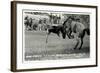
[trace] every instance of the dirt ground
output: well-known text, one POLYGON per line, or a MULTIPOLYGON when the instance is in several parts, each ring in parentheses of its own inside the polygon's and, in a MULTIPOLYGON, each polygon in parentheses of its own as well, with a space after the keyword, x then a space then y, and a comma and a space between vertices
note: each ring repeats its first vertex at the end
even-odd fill
POLYGON ((68 39, 68 37, 65 38, 67 39, 62 39, 62 38, 61 34, 59 38, 56 34, 52 33, 50 35, 48 39, 48 43, 46 43, 46 32, 44 31, 25 31, 25 38, 24 36, 25 40, 25 54, 24 52, 25 59, 26 61, 41 60, 49 60, 64 59, 76 59, 85 58, 89 58, 90 52, 90 43, 89 36, 87 35, 85 35, 84 40, 83 46, 82 46, 81 50, 76 49, 76 50, 73 49, 76 43, 76 40, 74 39, 68 39))

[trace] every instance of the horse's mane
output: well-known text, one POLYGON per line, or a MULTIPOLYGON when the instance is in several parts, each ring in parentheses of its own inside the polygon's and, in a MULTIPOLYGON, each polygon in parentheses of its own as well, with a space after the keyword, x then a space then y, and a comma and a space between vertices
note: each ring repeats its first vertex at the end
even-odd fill
POLYGON ((64 21, 63 26, 64 26, 66 22, 70 19, 74 21, 75 21, 75 18, 74 18, 70 16, 64 21))
POLYGON ((72 17, 69 17, 64 21, 63 25, 64 27, 65 23, 72 17))

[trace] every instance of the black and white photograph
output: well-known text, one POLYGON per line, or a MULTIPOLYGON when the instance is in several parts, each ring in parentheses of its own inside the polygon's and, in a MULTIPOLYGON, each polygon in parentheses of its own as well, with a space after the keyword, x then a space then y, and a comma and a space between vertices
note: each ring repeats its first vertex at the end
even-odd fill
POLYGON ((56 69, 73 68, 92 67, 96 67, 97 65, 97 6, 80 5, 64 4, 51 3, 31 2, 23 2, 16 1, 12 2, 12 13, 11 22, 12 20, 11 27, 11 46, 11 67, 12 71, 26 71, 41 70, 56 69))
POLYGON ((66 59, 74 59, 89 58, 90 56, 90 16, 89 14, 87 15, 83 13, 84 14, 75 14, 73 11, 73 14, 71 14, 72 12, 68 14, 67 10, 66 12, 44 11, 24 10, 23 9, 23 13, 24 29, 23 33, 24 31, 25 49, 24 56, 25 61, 45 60, 49 60, 66 59))

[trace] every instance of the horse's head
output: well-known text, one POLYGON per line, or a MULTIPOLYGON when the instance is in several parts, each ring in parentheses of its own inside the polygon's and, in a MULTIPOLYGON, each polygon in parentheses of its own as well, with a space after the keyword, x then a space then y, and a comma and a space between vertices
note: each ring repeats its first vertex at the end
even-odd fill
POLYGON ((68 34, 71 29, 71 23, 73 19, 72 17, 68 17, 67 20, 63 23, 62 32, 62 36, 64 40, 66 38, 66 34, 68 37, 68 34))

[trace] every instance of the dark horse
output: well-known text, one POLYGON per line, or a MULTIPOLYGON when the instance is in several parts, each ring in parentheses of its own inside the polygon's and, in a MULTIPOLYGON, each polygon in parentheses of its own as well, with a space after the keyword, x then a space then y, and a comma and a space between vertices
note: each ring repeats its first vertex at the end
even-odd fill
POLYGON ((80 22, 77 22, 74 18, 70 17, 63 23, 63 25, 66 29, 66 32, 69 38, 70 39, 75 37, 73 36, 75 36, 77 42, 74 48, 75 50, 77 48, 80 43, 79 49, 81 49, 81 48, 83 44, 83 39, 85 35, 85 31, 88 35, 90 35, 90 31, 89 28, 87 28, 84 26, 85 25, 80 22), (75 34, 73 35, 72 36, 72 32, 75 34))
POLYGON ((51 26, 51 28, 48 28, 47 31, 46 44, 48 41, 48 37, 51 33, 55 33, 56 34, 60 37, 60 32, 62 34, 62 38, 65 39, 66 37, 66 33, 67 35, 66 31, 66 27, 62 25, 57 25, 59 26, 51 26))

